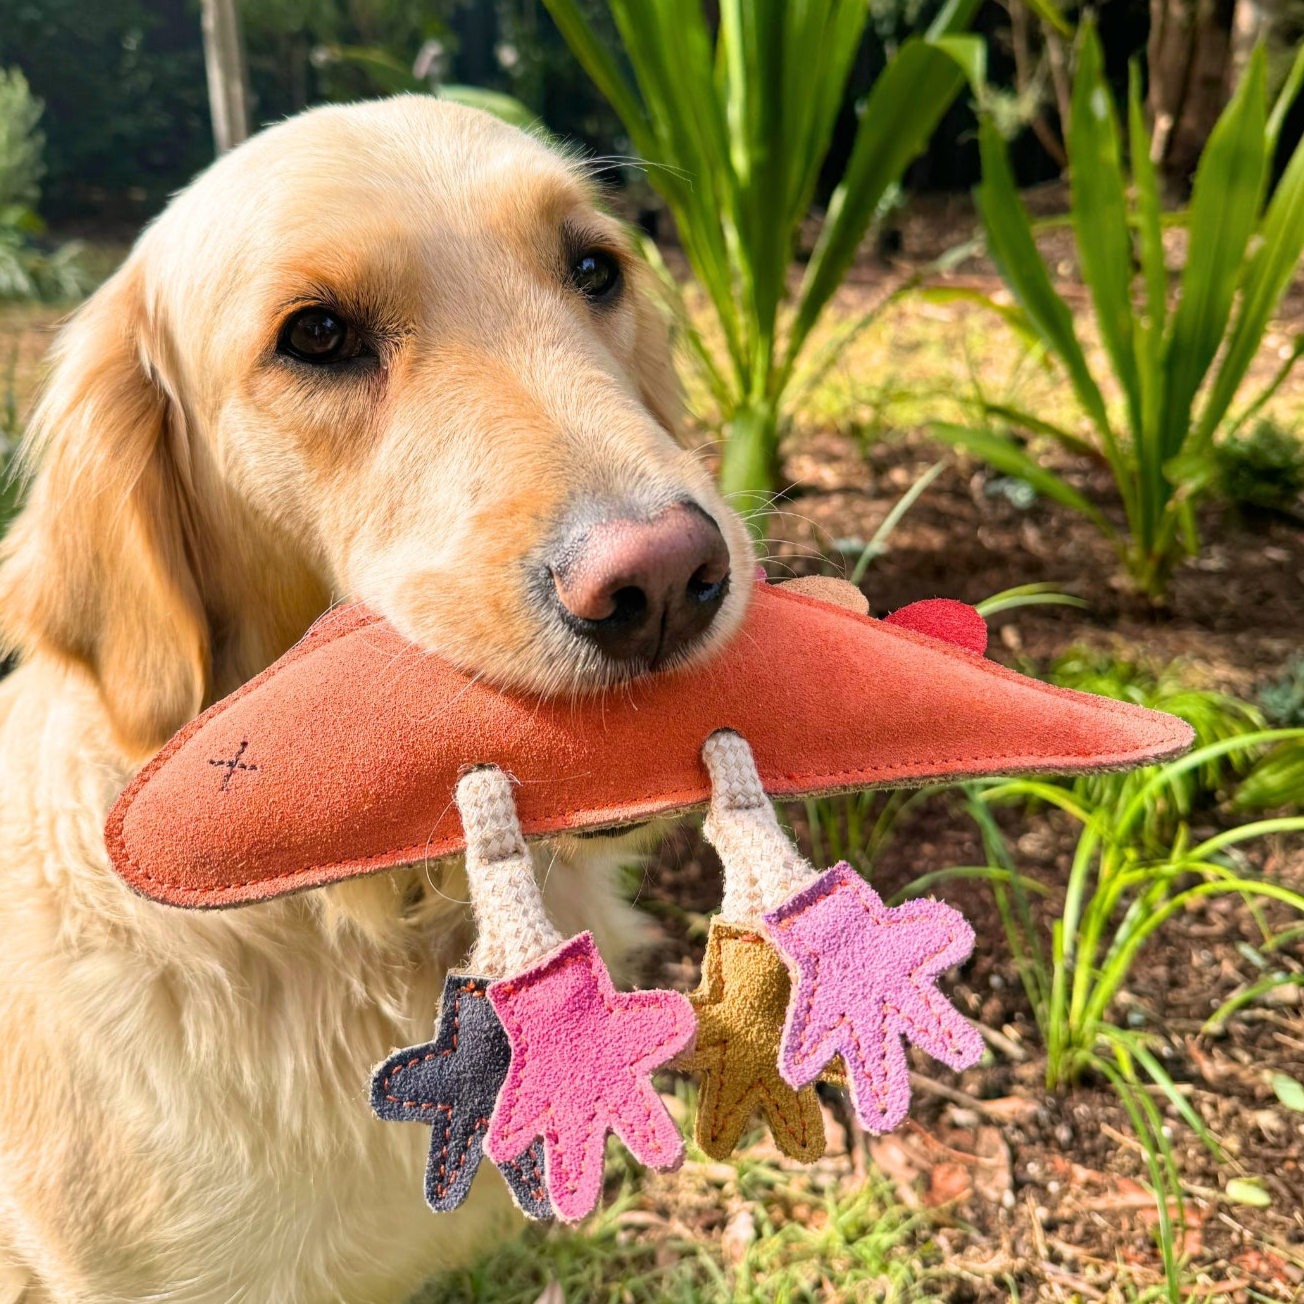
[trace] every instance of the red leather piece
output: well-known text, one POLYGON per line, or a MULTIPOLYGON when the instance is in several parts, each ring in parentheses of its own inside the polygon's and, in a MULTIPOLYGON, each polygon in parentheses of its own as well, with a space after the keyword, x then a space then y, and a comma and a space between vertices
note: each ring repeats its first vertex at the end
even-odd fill
POLYGON ((974 607, 956 600, 939 598, 919 601, 899 609, 885 618, 885 623, 914 630, 919 633, 950 643, 982 656, 987 649, 988 633, 986 622, 974 607))

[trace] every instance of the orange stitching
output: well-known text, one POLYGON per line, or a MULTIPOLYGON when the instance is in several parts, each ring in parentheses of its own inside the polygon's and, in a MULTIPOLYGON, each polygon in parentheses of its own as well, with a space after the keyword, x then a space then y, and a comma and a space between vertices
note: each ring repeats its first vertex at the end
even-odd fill
MULTIPOLYGON (((482 997, 486 996, 486 991, 477 989, 473 983, 468 982, 456 989, 453 1011, 453 1031, 450 1047, 440 1051, 432 1051, 421 1057, 415 1057, 404 1064, 398 1065, 384 1078, 380 1090, 387 1093, 394 1076, 404 1069, 456 1052, 460 1028, 460 1005, 462 995, 467 994, 482 997)), ((385 1099, 400 1104, 395 1096, 386 1094, 385 1099)), ((402 1104, 409 1107, 419 1103, 403 1101, 402 1104)), ((431 1106, 422 1105, 423 1108, 431 1106)))
POLYGON ((451 1132, 452 1107, 447 1105, 438 1107, 446 1111, 447 1117, 438 1170, 442 1181, 434 1183, 434 1191, 437 1199, 443 1199, 451 1186, 467 1164, 476 1138, 487 1129, 489 1120, 483 1117, 477 1120, 459 1158, 452 1168, 451 1173, 447 1173, 446 1163, 451 1132))
MULTIPOLYGON (((116 820, 107 838, 136 875, 178 893, 201 896, 215 892, 232 891, 255 885, 271 886, 309 874, 328 874, 343 864, 360 867, 352 877, 374 870, 458 853, 463 844, 454 842, 448 850, 436 850, 440 845, 429 840, 400 849, 344 861, 312 864, 274 875, 221 884, 209 884, 198 887, 187 885, 185 881, 158 877, 141 867, 125 845, 125 809, 121 821, 116 820)), ((786 797, 845 784, 853 786, 855 780, 885 771, 897 776, 945 777, 946 767, 964 764, 987 766, 1011 762, 1016 764, 1035 763, 1044 771, 1049 758, 1028 756, 1022 752, 938 758, 925 762, 896 762, 821 773, 791 772, 785 777, 797 786, 787 791, 775 790, 772 795, 786 797)), ((532 824, 531 836, 557 832, 588 823, 590 818, 611 818, 602 808, 575 807, 539 819, 532 824)), ((696 805, 708 799, 701 788, 660 790, 626 799, 625 806, 649 803, 671 809, 681 797, 696 805)), ((1066 758, 1085 760, 1099 755, 1093 751, 1064 752, 1066 758)), ((303 883, 299 890, 307 890, 321 883, 303 883)), ((1148 754, 1143 747, 1137 754, 1148 754)))
POLYGON ((522 1155, 529 1161, 530 1172, 527 1176, 520 1163, 521 1157, 505 1161, 505 1166, 513 1168, 526 1187, 528 1193, 533 1200, 540 1201, 546 1197, 543 1188, 543 1175, 535 1156, 533 1143, 522 1155))
MULTIPOLYGON (((722 1080, 709 1087, 712 1098, 710 1113, 711 1129, 708 1135, 719 1140, 727 1129, 733 1129, 733 1141, 728 1147, 731 1151, 756 1108, 756 1097, 762 1095, 766 1098, 766 1108, 772 1120, 776 1117, 790 1135, 797 1135, 797 1129, 774 1096, 770 1086, 759 1075, 749 1084, 745 1093, 738 1098, 729 1113, 722 1118, 723 1101, 722 1080)), ((809 1128, 809 1121, 802 1110, 799 1092, 808 1088, 790 1089, 793 1100, 799 1107, 802 1142, 803 1147, 808 1144, 806 1139, 809 1128)), ((714 1043, 721 1048, 717 1073, 719 1078, 723 1080, 730 1038, 714 1043)))
MULTIPOLYGON (((772 1094, 771 1088, 758 1077, 749 1086, 730 1112, 728 1126, 732 1128, 736 1120, 738 1126, 727 1149, 732 1150, 755 1109, 757 1088, 768 1098, 767 1112, 772 1128, 776 1116, 790 1136, 796 1135, 796 1130, 772 1094)), ((708 1087, 712 1097, 710 1110, 711 1126, 708 1134, 712 1140, 721 1141, 726 1123, 720 1116, 723 1104, 721 1088, 731 1039, 726 1037, 713 1044, 721 1048, 717 1072, 721 1081, 708 1087)), ((712 972, 708 980, 708 991, 723 985, 723 957, 718 952, 712 963, 712 972)), ((757 932, 746 932, 722 939, 730 943, 770 945, 757 932)), ((798 1090, 790 1090, 801 1115, 801 1147, 807 1147, 808 1120, 802 1106, 798 1090)), ((708 1070, 704 1067, 700 1072, 705 1079, 708 1070)))

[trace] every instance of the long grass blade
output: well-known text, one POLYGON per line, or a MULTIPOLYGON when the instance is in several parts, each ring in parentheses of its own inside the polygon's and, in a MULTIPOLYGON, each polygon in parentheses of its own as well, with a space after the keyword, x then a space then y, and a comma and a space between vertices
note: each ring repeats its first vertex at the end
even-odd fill
POLYGON ((1276 154, 1281 131, 1287 115, 1304 85, 1304 45, 1297 51, 1288 74, 1280 89, 1278 96, 1268 120, 1266 131, 1269 157, 1270 161, 1276 154))
POLYGON ((1142 401, 1133 340, 1133 307, 1131 299, 1132 252, 1118 128, 1113 101, 1104 77, 1103 57, 1093 21, 1088 19, 1082 24, 1067 140, 1069 146, 1072 219, 1083 275, 1091 294, 1101 338, 1127 402, 1133 431, 1140 429, 1142 401))
POLYGON ((1162 452, 1165 459, 1176 457, 1187 439, 1193 401, 1226 332, 1243 258, 1257 220, 1266 174, 1264 55, 1260 47, 1253 54, 1235 95, 1211 132, 1195 176, 1189 212, 1190 239, 1181 295, 1166 348, 1168 377, 1163 426, 1162 452))
POLYGON ((1104 441, 1111 466, 1116 467, 1116 479, 1123 483, 1122 467, 1101 391, 1092 377, 1074 327, 1072 313, 1062 298, 1055 292, 1033 236, 1030 220, 1016 189, 1006 146, 993 123, 985 117, 980 125, 983 180, 975 194, 991 254, 1015 296, 1047 345, 1055 352, 1068 373, 1074 392, 1104 441))
POLYGON ((1163 247, 1161 208, 1157 173, 1150 155, 1151 139, 1144 115, 1140 66, 1134 60, 1129 67, 1129 151, 1137 202, 1136 219, 1139 255, 1145 289, 1145 310, 1136 338, 1138 354, 1138 373, 1143 392, 1143 415, 1142 430, 1147 441, 1157 434, 1160 407, 1162 402, 1163 374, 1160 368, 1160 347, 1167 324, 1168 277, 1163 247))
POLYGON ((655 140, 642 107, 619 67, 595 32, 576 0, 543 0, 549 13, 566 43, 605 99, 610 103, 628 132, 635 148, 649 160, 656 155, 655 140))
POLYGON ((1222 1004, 1206 1021, 1201 1030, 1204 1034, 1218 1034, 1224 1030, 1229 1016, 1264 995, 1282 987, 1304 987, 1304 973, 1290 974, 1279 971, 1242 989, 1222 1004))
POLYGON ((1043 467, 1014 441, 989 431, 947 423, 933 423, 929 429, 933 435, 955 446, 966 449, 1006 474, 1024 479, 1040 494, 1070 508, 1088 518, 1108 537, 1115 537, 1114 527, 1097 507, 1060 477, 1043 467))
POLYGON ((1118 815, 1114 825, 1115 834, 1120 840, 1128 837, 1146 808, 1146 804, 1172 785, 1177 778, 1218 758, 1237 752, 1251 752, 1259 748, 1304 737, 1304 727, 1291 729, 1259 730, 1222 739, 1191 751, 1181 758, 1155 767, 1118 815))
POLYGON ((965 74, 952 36, 949 49, 917 38, 906 42, 875 83, 861 115, 861 125, 842 181, 834 192, 821 233, 801 285, 781 375, 786 380, 808 334, 853 261, 861 241, 888 187, 898 181, 907 166, 921 150, 964 82, 965 74))
POLYGON ((1224 355, 1200 417, 1194 445, 1202 448, 1212 439, 1260 347, 1270 319, 1293 278, 1304 248, 1304 142, 1296 147, 1269 204, 1260 232, 1261 242, 1250 262, 1240 299, 1239 312, 1224 355))
POLYGON ((902 495, 890 510, 862 551, 848 579, 852 584, 858 584, 873 561, 888 550, 890 537, 906 513, 946 467, 940 462, 926 469, 902 495))

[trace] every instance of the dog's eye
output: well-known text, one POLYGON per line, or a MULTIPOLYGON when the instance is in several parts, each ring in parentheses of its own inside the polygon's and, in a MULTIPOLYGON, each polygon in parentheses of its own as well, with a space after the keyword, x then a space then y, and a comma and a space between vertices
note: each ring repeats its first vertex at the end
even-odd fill
POLYGON ((278 351, 302 361, 313 363, 332 363, 356 357, 364 351, 363 339, 356 329, 332 310, 324 307, 310 307, 295 313, 285 324, 278 342, 278 351))
POLYGON ((575 261, 570 272, 570 279, 575 288, 592 302, 599 303, 610 302, 619 292, 623 279, 619 261, 613 255, 602 250, 593 249, 583 252, 575 261))

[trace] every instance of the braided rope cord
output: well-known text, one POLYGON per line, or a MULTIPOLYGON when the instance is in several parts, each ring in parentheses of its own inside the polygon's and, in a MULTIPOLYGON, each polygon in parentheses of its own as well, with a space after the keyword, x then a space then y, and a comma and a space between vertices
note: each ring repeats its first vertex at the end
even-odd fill
POLYGON ((763 913, 775 909, 816 874, 782 829, 762 785, 749 744, 738 733, 724 729, 711 735, 703 745, 702 756, 713 786, 710 809, 704 823, 704 832, 719 854, 725 871, 721 917, 729 922, 756 927, 763 913))
POLYGON ((478 935, 471 959, 471 972, 484 975, 510 975, 525 968, 561 942, 561 937, 548 918, 534 872, 533 862, 522 835, 510 778, 498 767, 483 767, 464 774, 454 793, 466 836, 466 871, 478 935))

